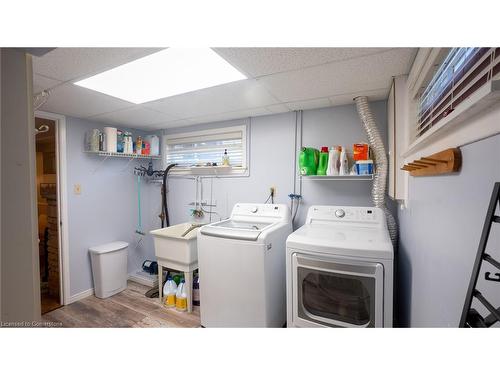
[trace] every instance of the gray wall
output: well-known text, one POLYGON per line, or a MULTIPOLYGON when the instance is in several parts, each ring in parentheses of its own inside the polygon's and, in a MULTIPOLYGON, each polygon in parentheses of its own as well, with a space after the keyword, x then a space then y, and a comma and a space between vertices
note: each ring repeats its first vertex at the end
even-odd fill
MULTIPOLYGON (((295 112, 257 117, 251 119, 193 126, 166 130, 166 134, 170 134, 214 127, 229 126, 250 122, 250 176, 234 178, 208 178, 203 180, 204 192, 204 199, 211 200, 218 205, 213 209, 223 217, 229 216, 232 208, 237 202, 264 202, 268 196, 270 187, 275 186, 277 190, 276 202, 289 204, 288 194, 294 192, 295 154, 295 112)), ((314 147, 329 146, 342 144, 351 147, 353 143, 367 141, 354 105, 349 105, 303 111, 303 122, 302 144, 314 147)), ((309 206, 313 204, 371 205, 370 193, 371 181, 304 181, 302 187, 303 201, 295 222, 296 226, 302 225, 309 206)), ((174 224, 194 220, 190 216, 188 202, 194 201, 195 191, 195 181, 171 177, 169 185, 170 189, 169 201, 171 217, 174 224)), ((386 101, 372 102, 372 108, 383 137, 387 139, 386 101)), ((213 214, 212 221, 219 220, 213 214)))
MULTIPOLYGON (((367 142, 366 135, 354 105, 343 106, 303 111, 303 126, 302 145, 319 148, 322 146, 343 145, 351 149, 354 143, 367 142)), ((316 205, 320 204, 329 205, 372 206, 371 195, 372 181, 314 181, 303 179, 302 186, 303 204, 296 220, 298 225, 303 225, 307 212, 307 208, 311 205, 316 205)), ((371 109, 387 149, 387 124, 386 101, 371 102, 371 109)))
MULTIPOLYGON (((154 259, 154 252, 151 235, 143 236, 135 234, 137 222, 137 202, 136 177, 133 173, 133 168, 141 164, 147 166, 148 160, 134 160, 129 164, 129 158, 109 158, 103 162, 103 157, 84 153, 84 135, 87 130, 95 128, 102 129, 103 125, 80 119, 67 117, 67 139, 68 191, 70 290, 72 296, 92 288, 93 285, 88 247, 118 240, 129 242, 129 272, 139 269, 144 259, 154 259), (81 184, 81 195, 75 195, 73 189, 75 184, 81 184), (142 242, 138 243, 142 237, 142 242)), ((142 200, 143 230, 147 232, 158 225, 159 220, 157 216, 160 211, 160 187, 143 181, 141 185, 142 200)), ((145 133, 131 129, 134 137, 145 133)), ((155 162, 155 166, 160 166, 160 162, 155 162)))
MULTIPOLYGON (((139 236, 134 233, 137 222, 137 203, 136 182, 132 171, 134 166, 148 161, 134 161, 127 166, 128 159, 109 158, 102 163, 102 157, 83 153, 84 134, 87 130, 104 125, 69 117, 67 121, 67 141, 69 236, 70 288, 72 297, 93 287, 88 247, 116 240, 129 241, 129 272, 138 269, 144 259, 154 259, 154 250, 151 235, 146 236, 137 247, 139 236), (74 195, 73 184, 81 184, 81 195, 74 195)), ((271 186, 277 187, 276 202, 289 204, 288 194, 294 191, 295 155, 295 112, 172 129, 167 134, 224 126, 247 124, 250 129, 250 177, 202 179, 204 199, 217 204, 214 210, 222 217, 228 217, 235 202, 265 202, 271 186)), ((367 141, 353 105, 305 111, 303 115, 303 143, 315 147, 325 145, 342 144, 352 146, 353 142, 367 141)), ((370 205, 371 181, 304 181, 302 192, 304 199, 295 224, 302 225, 309 204, 322 204, 370 205)), ((172 224, 193 220, 188 203, 195 200, 195 182, 191 179, 169 178, 169 211, 172 224)), ((143 226, 146 232, 160 227, 158 216, 160 209, 160 185, 142 183, 143 226)), ((386 101, 373 103, 372 107, 384 138, 386 138, 386 101)), ((216 221, 220 217, 214 214, 211 220, 216 221)), ((132 130, 135 135, 145 133, 132 130)), ((211 218, 207 215, 204 222, 211 218)))
MULTIPOLYGON (((399 212, 400 232, 399 261, 400 317, 402 326, 421 327, 457 327, 458 325, 488 205, 494 182, 500 181, 500 134, 462 147, 463 164, 460 173, 446 176, 422 177, 410 177, 409 186, 409 208, 399 212)), ((485 266, 479 277, 479 288, 496 307, 500 305, 500 284, 484 280, 484 272, 493 270, 485 266)), ((488 251, 495 259, 500 259, 500 227, 493 228, 488 251)), ((500 109, 497 117, 496 121, 500 121, 500 109)))
POLYGON ((5 322, 20 321, 33 321, 40 319, 40 288, 37 238, 38 225, 37 225, 34 121, 32 103, 32 80, 31 57, 25 55, 24 51, 16 49, 1 49, 1 81, 2 99, 1 125, 2 129, 1 150, 1 234, 1 278, 1 320, 5 322))

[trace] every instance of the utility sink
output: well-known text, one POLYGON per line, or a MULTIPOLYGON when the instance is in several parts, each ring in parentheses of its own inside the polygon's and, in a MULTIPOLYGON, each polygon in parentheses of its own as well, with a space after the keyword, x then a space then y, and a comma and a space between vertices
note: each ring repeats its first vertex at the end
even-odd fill
POLYGON ((175 269, 183 269, 189 266, 197 265, 198 258, 197 247, 197 236, 200 224, 183 223, 176 225, 151 231, 154 239, 155 253, 156 257, 164 263, 175 269), (183 266, 179 268, 175 268, 175 266, 183 266))

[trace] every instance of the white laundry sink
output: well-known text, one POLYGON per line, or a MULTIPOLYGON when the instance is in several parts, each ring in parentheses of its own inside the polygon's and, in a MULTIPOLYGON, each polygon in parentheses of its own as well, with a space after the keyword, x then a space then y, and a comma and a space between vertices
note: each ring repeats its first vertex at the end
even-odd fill
POLYGON ((195 264, 198 260, 197 245, 197 236, 199 229, 199 224, 183 223, 176 225, 151 231, 154 238, 155 254, 157 258, 175 269, 176 264, 177 266, 185 266, 177 269, 182 269, 187 266, 195 264))

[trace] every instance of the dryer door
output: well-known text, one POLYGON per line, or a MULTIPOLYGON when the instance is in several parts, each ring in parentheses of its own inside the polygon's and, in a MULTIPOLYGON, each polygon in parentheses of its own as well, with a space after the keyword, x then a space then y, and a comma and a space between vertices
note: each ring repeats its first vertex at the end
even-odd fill
POLYGON ((363 327, 383 327, 383 265, 379 263, 357 261, 331 257, 324 257, 294 253, 292 257, 293 299, 293 315, 294 325, 298 326, 363 327))

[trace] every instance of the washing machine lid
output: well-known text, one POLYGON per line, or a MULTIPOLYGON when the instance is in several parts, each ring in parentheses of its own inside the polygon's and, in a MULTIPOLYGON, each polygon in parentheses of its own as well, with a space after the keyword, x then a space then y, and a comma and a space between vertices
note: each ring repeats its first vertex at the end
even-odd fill
POLYGON ((306 224, 290 235, 287 240, 287 248, 299 249, 314 252, 327 253, 333 255, 337 255, 357 257, 363 257, 375 259, 393 259, 393 249, 389 234, 386 228, 341 225, 319 224, 306 224))
POLYGON ((274 223, 272 222, 267 222, 249 221, 228 219, 224 221, 204 226, 200 230, 200 232, 205 235, 224 238, 252 241, 256 241, 261 233, 265 230, 269 229, 274 223))
POLYGON ((290 223, 291 219, 290 209, 285 205, 279 204, 237 203, 233 208, 231 216, 228 220, 224 220, 219 222, 203 226, 199 232, 204 235, 231 239, 251 241, 257 241, 262 233, 272 230, 280 223, 290 223))

